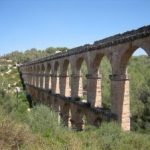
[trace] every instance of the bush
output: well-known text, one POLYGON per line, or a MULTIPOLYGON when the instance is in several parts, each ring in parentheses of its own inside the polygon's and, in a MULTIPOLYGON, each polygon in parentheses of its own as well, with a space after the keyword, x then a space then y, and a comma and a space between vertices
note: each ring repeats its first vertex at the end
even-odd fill
POLYGON ((58 129, 62 126, 58 124, 58 118, 57 120, 58 116, 54 112, 47 107, 43 105, 39 105, 39 106, 34 107, 28 114, 27 122, 30 127, 31 127, 34 132, 38 132, 42 134, 44 136, 48 137, 54 133, 58 132, 55 130, 60 130, 58 129))
POLYGON ((29 149, 27 150, 31 150, 31 147, 29 146, 35 147, 34 144, 36 142, 38 146, 38 139, 35 135, 33 136, 29 129, 27 125, 18 123, 14 121, 8 116, 4 115, 4 114, 1 107, 0 110, 0 142, 0 149, 3 150, 10 150, 21 149, 23 147, 29 149))

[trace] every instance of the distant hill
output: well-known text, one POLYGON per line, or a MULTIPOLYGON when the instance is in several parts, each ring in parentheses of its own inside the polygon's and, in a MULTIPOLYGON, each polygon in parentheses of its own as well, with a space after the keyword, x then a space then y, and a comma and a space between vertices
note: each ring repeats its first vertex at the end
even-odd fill
POLYGON ((24 52, 18 51, 14 51, 10 53, 0 57, 0 59, 13 60, 11 61, 16 62, 21 63, 26 62, 35 58, 39 58, 47 56, 54 54, 59 51, 60 52, 62 52, 68 50, 68 48, 64 47, 59 47, 53 48, 55 47, 50 47, 48 48, 44 49, 46 50, 38 50, 34 48, 30 49, 31 50, 27 50, 24 52))

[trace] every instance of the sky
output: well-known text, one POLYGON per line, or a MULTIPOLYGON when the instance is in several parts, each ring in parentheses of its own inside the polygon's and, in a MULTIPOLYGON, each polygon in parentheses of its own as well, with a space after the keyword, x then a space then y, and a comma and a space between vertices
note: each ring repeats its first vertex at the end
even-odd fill
POLYGON ((71 48, 86 44, 92 44, 93 42, 115 34, 124 32, 129 30, 136 29, 142 26, 150 24, 150 0, 0 0, 0 55, 6 54, 16 50, 23 51, 27 50, 32 48, 43 49, 50 47, 66 47, 71 48))

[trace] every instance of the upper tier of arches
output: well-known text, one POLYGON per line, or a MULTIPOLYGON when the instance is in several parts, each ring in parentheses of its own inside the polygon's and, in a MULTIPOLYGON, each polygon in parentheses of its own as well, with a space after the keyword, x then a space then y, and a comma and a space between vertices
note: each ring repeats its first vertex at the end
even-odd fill
POLYGON ((20 71, 22 72, 25 83, 40 88, 44 89, 49 90, 54 94, 60 94, 61 96, 70 97, 74 99, 81 97, 83 92, 81 75, 80 73, 83 62, 86 66, 87 70, 86 74, 87 84, 87 103, 92 107, 102 107, 101 90, 101 70, 98 68, 101 64, 103 57, 106 57, 110 64, 111 68, 110 76, 111 88, 110 87, 111 93, 111 111, 118 116, 118 120, 122 126, 125 130, 129 130, 130 126, 130 122, 129 101, 129 81, 126 68, 130 58, 135 51, 139 48, 144 49, 146 53, 150 56, 150 26, 139 29, 132 32, 128 32, 124 34, 120 35, 116 37, 115 36, 102 41, 97 42, 93 45, 81 47, 76 48, 64 53, 57 54, 49 57, 43 58, 24 64, 20 67, 20 71))

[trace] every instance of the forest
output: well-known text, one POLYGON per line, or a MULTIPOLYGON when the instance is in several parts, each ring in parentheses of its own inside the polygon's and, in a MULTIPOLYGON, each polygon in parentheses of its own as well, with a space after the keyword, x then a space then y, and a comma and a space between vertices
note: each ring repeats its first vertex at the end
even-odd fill
MULTIPOLYGON (((0 127, 0 149, 4 150, 9 149, 25 149, 32 150, 36 149, 41 150, 47 150, 51 149, 58 150, 69 150, 67 149, 76 150, 95 150, 99 149, 106 150, 127 150, 141 150, 150 149, 150 145, 149 141, 150 137, 150 61, 149 57, 145 55, 137 56, 133 55, 128 64, 128 72, 130 80, 131 125, 131 132, 127 133, 121 131, 119 125, 115 122, 108 123, 104 122, 98 128, 91 126, 87 125, 83 131, 79 132, 74 131, 67 128, 62 125, 64 124, 58 124, 57 117, 54 111, 46 106, 40 105, 36 106, 29 112, 27 111, 28 105, 23 89, 17 97, 15 90, 15 87, 22 87, 16 65, 16 63, 23 63, 32 59, 48 56, 53 54, 57 51, 62 52, 68 49, 64 47, 56 48, 50 47, 44 50, 38 50, 33 48, 24 52, 15 51, 4 56, 1 56, 0 61, 0 127)), ((102 91, 103 107, 110 109, 111 106, 110 101, 110 82, 109 77, 111 69, 108 59, 104 57, 102 60, 100 68, 102 76, 102 91)), ((87 71, 85 63, 83 62, 81 70, 83 77, 83 87, 86 87, 86 80, 85 76, 87 71)))

